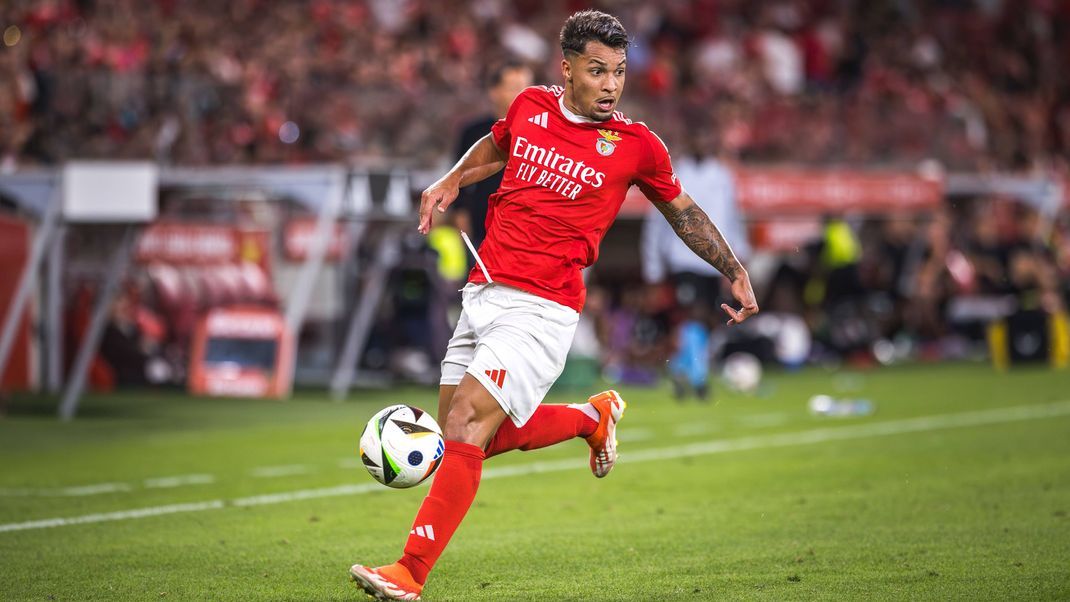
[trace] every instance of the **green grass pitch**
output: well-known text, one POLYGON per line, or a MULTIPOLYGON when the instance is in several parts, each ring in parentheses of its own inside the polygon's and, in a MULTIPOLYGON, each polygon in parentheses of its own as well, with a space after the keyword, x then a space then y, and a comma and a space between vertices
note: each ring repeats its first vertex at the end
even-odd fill
MULTIPOLYGON (((511 600, 1070 599, 1070 373, 1027 368, 1000 375, 983 365, 904 366, 860 374, 821 370, 767 374, 759 397, 720 392, 714 404, 676 404, 665 389, 621 389, 630 406, 619 431, 622 459, 608 479, 594 479, 586 467, 587 448, 581 440, 529 453, 514 452, 488 461, 476 503, 424 588, 425 601, 511 600), (805 401, 816 392, 873 399, 878 412, 868 417, 824 418, 809 415, 805 401)), ((0 600, 365 600, 347 577, 349 564, 394 562, 426 488, 398 491, 376 485, 359 464, 355 448, 364 422, 379 408, 398 401, 434 410, 436 393, 428 388, 359 393, 348 403, 332 403, 319 393, 302 393, 290 402, 194 399, 171 393, 143 392, 86 398, 77 421, 62 425, 53 418, 51 401, 16 398, 0 428, 0 600)), ((548 402, 575 402, 596 391, 554 392, 548 402)))

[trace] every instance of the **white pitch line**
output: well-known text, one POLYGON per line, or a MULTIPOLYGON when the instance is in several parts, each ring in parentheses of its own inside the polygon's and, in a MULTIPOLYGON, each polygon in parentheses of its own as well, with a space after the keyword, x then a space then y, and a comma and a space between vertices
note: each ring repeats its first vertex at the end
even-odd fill
POLYGON ((201 484, 209 484, 215 482, 215 477, 210 474, 192 474, 176 476, 149 478, 144 480, 143 484, 145 488, 172 488, 186 485, 201 484))
MULTIPOLYGON (((1054 403, 1001 408, 953 414, 938 415, 777 434, 710 441, 672 447, 640 450, 622 455, 620 461, 628 464, 673 459, 683 457, 802 445, 967 427, 991 425, 1019 421, 1058 417, 1070 415, 1070 400, 1054 403)), ((381 484, 365 483, 295 491, 225 500, 212 500, 194 503, 151 507, 107 513, 39 520, 18 523, 0 524, 0 533, 36 529, 132 519, 186 512, 195 512, 222 508, 265 505, 301 500, 363 494, 383 490, 381 484)), ((573 470, 586 467, 587 460, 568 460, 530 463, 484 470, 482 479, 489 479, 573 470)))
POLYGON ((250 472, 251 476, 259 478, 269 478, 307 474, 311 472, 311 468, 306 465, 283 465, 281 466, 270 466, 253 468, 250 472))
MULTIPOLYGON (((229 500, 230 504, 239 507, 266 505, 300 500, 347 495, 355 495, 384 490, 384 486, 377 483, 363 483, 359 484, 346 484, 333 487, 315 489, 311 489, 260 495, 229 500)), ((0 525, 0 531, 2 531, 2 525, 0 525)))
POLYGON ((131 490, 131 486, 125 483, 102 483, 90 485, 67 487, 60 488, 55 490, 55 495, 66 496, 84 496, 95 495, 104 493, 123 492, 131 490))
POLYGON ((679 458, 679 457, 822 443, 827 442, 976 426, 991 425, 1017 421, 1064 416, 1070 414, 1070 400, 1047 404, 1002 408, 954 414, 937 415, 907 419, 868 423, 842 427, 822 428, 804 431, 703 442, 670 448, 640 450, 621 457, 620 462, 645 462, 679 458))
MULTIPOLYGON (((133 486, 127 483, 116 482, 48 488, 0 489, 0 497, 30 496, 47 497, 79 497, 119 492, 129 492, 134 490, 133 486)), ((215 476, 208 474, 193 474, 168 477, 147 478, 142 481, 143 488, 171 488, 186 485, 211 483, 215 481, 215 476)))
POLYGON ((99 513, 67 518, 55 518, 4 525, 0 525, 0 532, 47 528, 74 525, 124 520, 184 512, 191 512, 223 508, 225 503, 221 500, 151 507, 106 513, 99 513))
POLYGON ((41 497, 79 497, 110 493, 131 491, 132 487, 125 483, 99 483, 85 485, 48 488, 8 488, 0 489, 0 497, 28 497, 32 496, 41 497))

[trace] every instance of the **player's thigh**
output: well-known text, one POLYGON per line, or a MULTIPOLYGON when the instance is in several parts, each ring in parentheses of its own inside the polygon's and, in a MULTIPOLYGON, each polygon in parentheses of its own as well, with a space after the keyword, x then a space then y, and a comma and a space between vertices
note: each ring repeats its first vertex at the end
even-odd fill
MULTIPOLYGON (((476 379, 469 374, 465 374, 460 384, 456 386, 448 402, 448 409, 443 426, 444 437, 448 440, 463 442, 485 448, 490 439, 507 416, 494 396, 476 379)), ((444 394, 446 387, 442 387, 440 393, 444 394)))

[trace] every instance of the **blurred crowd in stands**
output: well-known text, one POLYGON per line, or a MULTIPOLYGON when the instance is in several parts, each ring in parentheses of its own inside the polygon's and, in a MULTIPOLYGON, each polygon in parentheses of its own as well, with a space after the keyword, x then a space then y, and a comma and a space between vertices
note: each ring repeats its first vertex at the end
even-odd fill
MULTIPOLYGON (((1000 196, 959 198, 934 212, 826 218, 818 237, 795 253, 757 253, 750 264, 763 312, 740 327, 726 328, 721 302, 732 302, 722 279, 699 266, 677 263, 654 237, 642 237, 642 256, 658 256, 668 269, 644 269, 644 282, 638 281, 634 268, 623 274, 598 264, 588 272, 588 295, 561 384, 583 388, 598 374, 611 382, 653 386, 670 376, 679 396, 709 397, 716 373, 739 353, 752 355, 766 364, 791 368, 812 362, 847 362, 860 367, 906 361, 978 360, 992 356, 991 326, 997 323, 1009 323, 1020 360, 1051 362, 1053 316, 1065 316, 1070 297, 1070 219, 1046 215, 1027 204, 1000 196)), ((396 353, 424 352, 426 366, 442 353, 430 336, 402 336, 412 316, 437 312, 430 308, 410 310, 403 321, 383 321, 380 349, 387 353, 397 342, 396 353)), ((604 242, 602 255, 635 253, 635 235, 604 242)), ((441 290, 454 291, 461 285, 459 279, 442 282, 441 290)))
POLYGON ((707 353, 715 366, 735 351, 745 351, 768 363, 792 367, 808 361, 847 361, 858 365, 887 364, 899 361, 985 358, 991 353, 988 328, 995 322, 1029 320, 1038 342, 1027 359, 1048 360, 1050 316, 1064 316, 1070 300, 1070 220, 1064 215, 1054 220, 1024 203, 1005 198, 966 198, 930 214, 826 218, 820 236, 800 252, 764 257, 763 267, 753 266, 762 313, 741 326, 726 329, 720 303, 731 302, 724 282, 703 283, 704 278, 688 271, 635 288, 634 283, 593 278, 574 351, 598 359, 606 375, 636 384, 653 382, 692 355, 707 353))
POLYGON ((511 55, 532 65, 538 82, 559 82, 557 34, 565 16, 591 4, 619 15, 635 41, 629 52, 629 82, 622 109, 652 125, 672 145, 682 144, 686 131, 714 130, 725 153, 746 160, 818 164, 907 165, 934 158, 951 170, 1065 168, 1070 140, 1070 5, 1052 0, 878 0, 859 2, 828 0, 674 0, 670 2, 543 0, 312 0, 308 1, 230 0, 6 0, 0 6, 0 159, 5 166, 55 163, 69 157, 146 157, 181 164, 403 160, 422 167, 447 161, 457 126, 482 106, 481 82, 489 65, 511 55))

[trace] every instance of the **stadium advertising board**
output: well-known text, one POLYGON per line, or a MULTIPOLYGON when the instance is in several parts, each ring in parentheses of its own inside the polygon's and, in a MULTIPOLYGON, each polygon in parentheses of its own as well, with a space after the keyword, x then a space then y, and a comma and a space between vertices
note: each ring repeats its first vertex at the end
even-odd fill
MULTIPOLYGON (((287 259, 294 262, 303 261, 307 258, 317 225, 316 218, 295 218, 286 223, 283 235, 283 248, 287 259)), ((338 261, 342 256, 344 249, 348 248, 348 236, 343 224, 335 223, 332 229, 332 233, 325 254, 324 259, 328 261, 338 261)))
MULTIPOLYGON (((816 216, 852 212, 875 213, 927 211, 937 207, 943 198, 944 184, 940 180, 925 178, 913 173, 903 172, 871 172, 836 170, 812 170, 777 168, 738 167, 734 171, 736 198, 742 212, 749 219, 816 216)), ((633 186, 621 210, 621 215, 634 217, 645 214, 650 204, 639 190, 633 186)), ((682 181, 686 190, 689 182, 682 181)))
POLYGON ((239 246, 234 229, 227 226, 171 224, 162 223, 150 226, 139 240, 136 251, 137 260, 144 263, 156 262, 183 264, 229 263, 237 260, 239 246))
POLYGON ((737 197, 743 212, 749 217, 768 215, 862 212, 873 213, 929 210, 939 205, 943 195, 943 186, 941 182, 908 173, 875 173, 836 171, 808 171, 802 170, 741 168, 734 171, 737 197))

